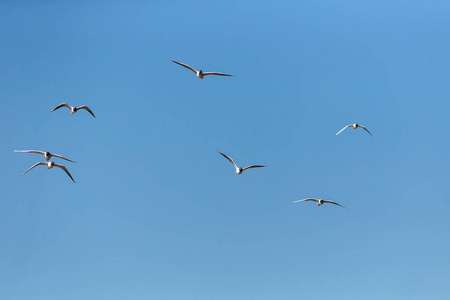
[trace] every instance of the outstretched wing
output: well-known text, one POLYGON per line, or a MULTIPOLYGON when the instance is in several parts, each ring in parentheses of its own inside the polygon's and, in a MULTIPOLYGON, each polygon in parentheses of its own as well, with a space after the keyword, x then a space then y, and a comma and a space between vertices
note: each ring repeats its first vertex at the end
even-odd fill
POLYGON ((352 124, 348 125, 341 129, 336 135, 337 135, 347 128, 353 125, 350 125, 352 124))
POLYGON ((66 103, 62 103, 60 104, 53 109, 52 108, 52 112, 62 107, 66 107, 70 109, 71 109, 71 106, 66 103))
POLYGON ((197 71, 193 68, 186 64, 172 60, 171 61, 184 67, 194 72, 195 73, 197 73, 197 71))
POLYGON ((221 151, 217 151, 226 158, 233 164, 237 171, 239 168, 236 164, 233 159, 225 154, 220 152, 221 151))
POLYGON ((325 203, 329 203, 337 205, 341 207, 345 208, 347 208, 341 205, 336 202, 327 200, 322 201, 325 203))
POLYGON ((24 175, 32 169, 39 165, 47 165, 47 163, 43 162, 39 162, 35 164, 31 167, 25 172, 22 174, 24 175))
POLYGON ((293 203, 301 202, 306 201, 313 201, 317 202, 320 200, 312 198, 308 198, 306 199, 305 199, 293 201, 293 203))
POLYGON ((55 154, 51 154, 51 156, 66 160, 67 161, 73 162, 74 163, 78 163, 76 162, 71 160, 60 155, 55 154))
POLYGON ((231 75, 217 72, 204 72, 203 75, 206 76, 211 75, 226 76, 233 76, 235 75, 231 75))
POLYGON ((266 167, 266 165, 252 165, 248 166, 242 169, 242 171, 253 168, 264 167, 266 167))
POLYGON ((373 136, 367 128, 363 126, 359 125, 357 126, 363 129, 368 132, 371 136, 373 136))
POLYGON ((36 150, 14 150, 12 151, 16 152, 31 153, 40 154, 45 155, 45 152, 36 150))
POLYGON ((64 170, 67 174, 72 180, 75 184, 75 181, 67 169, 64 165, 56 164, 53 165, 56 167, 58 167, 64 170))
POLYGON ((87 110, 95 119, 95 115, 94 114, 88 106, 82 105, 84 106, 81 106, 77 108, 78 110, 83 109, 87 110))

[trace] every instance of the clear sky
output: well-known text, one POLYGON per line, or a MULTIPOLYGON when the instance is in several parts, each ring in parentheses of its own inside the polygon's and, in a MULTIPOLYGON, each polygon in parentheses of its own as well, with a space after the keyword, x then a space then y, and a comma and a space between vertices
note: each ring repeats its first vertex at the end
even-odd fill
POLYGON ((449 137, 450 3, 446 1, 195 1, 0 1, 0 147, 2 155, 0 175, 0 300, 149 299, 449 299, 450 260, 449 137), (16 149, 36 149, 60 154, 83 164, 54 160, 67 166, 76 184, 61 169, 39 166, 22 177, 22 173, 44 156, 12 152, 16 149), (210 76, 202 80, 170 59, 184 62, 198 69, 228 73, 235 77, 210 76), (252 169, 236 176, 232 165, 217 152, 229 154, 239 165, 268 164, 268 168, 252 169), (51 109, 63 101, 75 106, 88 105, 98 118, 83 110, 72 116, 66 107, 51 113, 51 109), (310 202, 291 203, 309 196, 337 201, 350 209, 310 202), (362 130, 348 129, 336 136, 341 127, 358 121, 373 133, 373 138, 362 130))

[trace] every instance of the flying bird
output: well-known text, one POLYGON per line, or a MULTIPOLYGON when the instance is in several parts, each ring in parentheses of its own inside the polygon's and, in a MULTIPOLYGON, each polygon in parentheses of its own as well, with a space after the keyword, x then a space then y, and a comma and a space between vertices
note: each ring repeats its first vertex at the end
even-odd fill
POLYGON ((50 157, 54 157, 66 160, 67 161, 73 162, 74 163, 78 163, 62 156, 57 154, 53 154, 49 152, 40 151, 36 150, 12 150, 15 152, 32 153, 40 154, 44 155, 45 159, 48 161, 52 158, 50 157))
POLYGON ((251 165, 244 168, 241 168, 237 166, 233 159, 225 154, 218 151, 218 152, 230 161, 234 166, 236 170, 236 174, 240 174, 244 171, 251 168, 266 167, 266 165, 251 165))
POLYGON ((352 129, 357 129, 359 127, 365 130, 366 131, 372 136, 372 135, 367 128, 363 126, 356 123, 354 124, 350 124, 346 126, 342 129, 335 135, 337 135, 347 128, 350 127, 354 128, 352 129))
POLYGON ((63 169, 72 180, 75 184, 75 181, 65 166, 60 164, 57 164, 52 161, 48 162, 39 162, 35 164, 31 167, 24 173, 22 174, 24 175, 32 169, 39 165, 46 165, 48 169, 50 169, 54 167, 57 167, 63 169))
POLYGON ((186 64, 171 60, 171 61, 184 67, 196 73, 197 77, 201 79, 204 79, 204 76, 212 75, 225 76, 234 76, 232 75, 216 72, 203 72, 202 70, 198 70, 198 71, 186 64))
POLYGON ((94 114, 89 107, 84 105, 82 106, 77 107, 73 107, 69 105, 66 103, 61 103, 53 109, 52 108, 52 112, 62 107, 66 107, 70 109, 72 114, 75 114, 78 110, 83 109, 87 110, 94 118, 96 118, 94 114))
POLYGON ((292 202, 294 203, 306 201, 313 201, 317 202, 317 205, 320 206, 324 204, 325 203, 329 203, 337 205, 344 208, 347 208, 333 201, 326 200, 320 199, 308 198, 306 199, 294 201, 292 202))

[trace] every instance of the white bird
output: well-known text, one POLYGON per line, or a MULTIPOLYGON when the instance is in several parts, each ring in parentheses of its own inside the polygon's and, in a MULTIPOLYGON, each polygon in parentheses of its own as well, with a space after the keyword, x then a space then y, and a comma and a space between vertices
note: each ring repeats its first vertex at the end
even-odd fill
POLYGON ((305 201, 313 201, 317 202, 317 205, 320 206, 324 204, 325 203, 329 203, 337 205, 342 207, 345 208, 345 207, 333 201, 326 200, 320 199, 308 198, 306 199, 294 201, 292 202, 295 203, 305 201))
POLYGON ((32 169, 39 165, 46 165, 48 169, 50 169, 54 167, 57 167, 63 169, 72 180, 75 184, 75 181, 65 166, 60 164, 57 164, 52 161, 48 162, 39 162, 35 164, 31 167, 24 173, 22 174, 24 175, 32 169))
POLYGON ((60 155, 49 153, 51 152, 47 152, 35 150, 12 150, 15 152, 32 153, 40 154, 44 155, 45 159, 48 161, 53 157, 60 158, 71 162, 78 163, 76 162, 71 160, 60 155))
POLYGON ((244 171, 251 168, 264 167, 266 167, 266 165, 251 165, 244 168, 242 168, 238 167, 232 158, 224 154, 219 151, 218 152, 230 161, 234 166, 236 170, 236 174, 240 174, 244 171))
POLYGON ((66 107, 70 109, 72 114, 75 114, 78 110, 83 109, 87 110, 94 118, 96 118, 94 114, 89 107, 84 105, 82 106, 77 107, 73 107, 69 105, 66 103, 61 103, 53 109, 52 108, 52 112, 62 107, 66 107))
POLYGON ((354 128, 352 129, 357 129, 359 127, 365 130, 366 131, 372 136, 372 135, 367 128, 363 126, 356 123, 352 124, 350 124, 346 126, 342 129, 335 135, 337 135, 347 128, 350 127, 354 128))
POLYGON ((198 70, 198 71, 186 64, 171 60, 171 61, 184 67, 196 73, 197 77, 201 79, 204 79, 204 76, 212 75, 225 76, 233 76, 235 75, 231 75, 217 72, 203 72, 202 70, 198 70))

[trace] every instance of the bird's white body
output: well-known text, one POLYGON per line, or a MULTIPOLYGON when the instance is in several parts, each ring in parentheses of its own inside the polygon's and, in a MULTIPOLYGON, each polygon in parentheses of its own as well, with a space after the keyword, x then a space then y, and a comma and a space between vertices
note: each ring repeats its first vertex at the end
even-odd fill
POLYGON ((238 174, 238 175, 242 173, 243 172, 242 168, 236 168, 236 174, 238 174))
POLYGON ((49 169, 53 168, 55 163, 52 161, 48 162, 47 163, 47 168, 49 169))
POLYGON ((48 162, 50 160, 52 156, 49 152, 45 152, 44 155, 45 158, 48 162))
POLYGON ((200 70, 196 72, 198 78, 203 79, 204 79, 204 76, 202 70, 200 70))

